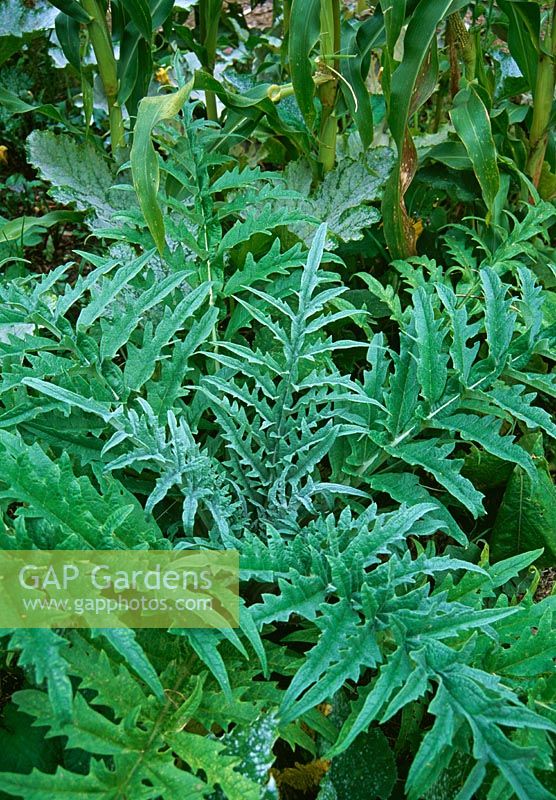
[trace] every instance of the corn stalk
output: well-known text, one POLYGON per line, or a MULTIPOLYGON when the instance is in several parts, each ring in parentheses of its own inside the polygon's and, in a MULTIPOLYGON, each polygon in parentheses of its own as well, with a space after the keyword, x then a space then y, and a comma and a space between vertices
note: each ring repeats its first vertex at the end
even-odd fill
POLYGON ((322 81, 318 87, 318 94, 322 106, 319 137, 319 158, 324 174, 334 168, 336 154, 336 143, 338 126, 335 111, 338 91, 339 65, 338 55, 340 48, 340 9, 338 0, 323 0, 321 7, 320 22, 320 40, 319 75, 322 81))
POLYGON ((547 148, 550 120, 556 84, 556 1, 552 10, 551 22, 548 27, 544 41, 539 43, 539 52, 536 81, 533 93, 534 101, 532 121, 529 140, 529 156, 526 170, 537 188, 540 181, 547 148))
POLYGON ((122 109, 118 102, 118 86, 117 65, 112 44, 111 35, 106 16, 97 0, 81 0, 82 7, 91 19, 88 25, 89 36, 95 55, 99 72, 107 102, 109 119, 112 152, 117 161, 122 160, 125 146, 125 133, 123 121, 122 109))
POLYGON ((315 105, 315 97, 320 100, 321 109, 318 133, 319 153, 318 157, 323 173, 330 171, 335 164, 337 131, 336 104, 338 96, 338 83, 341 78, 339 68, 340 36, 340 0, 292 0, 289 24, 289 56, 292 84, 300 110, 310 131, 314 131, 317 124, 317 115, 315 105), (319 56, 314 60, 314 49, 318 43, 319 56))
MULTIPOLYGON (((203 66, 210 75, 213 75, 216 59, 218 32, 223 3, 223 0, 202 0, 199 4, 199 31, 200 37, 204 50, 203 66)), ((205 91, 205 98, 207 118, 214 121, 218 119, 216 96, 212 90, 205 91)))

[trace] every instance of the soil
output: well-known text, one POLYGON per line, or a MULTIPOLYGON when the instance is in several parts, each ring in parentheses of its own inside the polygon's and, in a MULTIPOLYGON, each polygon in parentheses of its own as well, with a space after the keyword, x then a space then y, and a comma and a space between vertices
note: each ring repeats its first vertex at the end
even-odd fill
POLYGON ((251 4, 248 0, 243 2, 244 16, 249 28, 265 29, 271 27, 273 22, 273 4, 272 0, 266 0, 252 8, 251 4))
MULTIPOLYGON (((83 248, 85 238, 89 236, 89 249, 95 245, 90 236, 90 231, 84 223, 61 223, 48 230, 37 245, 25 247, 23 256, 28 262, 27 269, 42 274, 49 272, 52 268, 52 264, 58 265, 75 259, 74 249, 83 248)), ((6 209, 0 208, 0 212, 9 218, 39 217, 50 212, 65 208, 58 205, 48 197, 46 185, 40 184, 20 205, 12 204, 6 209)), ((18 248, 14 246, 14 255, 19 256, 18 248)))
POLYGON ((541 571, 541 578, 535 595, 535 599, 537 602, 547 597, 552 594, 555 588, 556 580, 556 567, 551 567, 541 571))

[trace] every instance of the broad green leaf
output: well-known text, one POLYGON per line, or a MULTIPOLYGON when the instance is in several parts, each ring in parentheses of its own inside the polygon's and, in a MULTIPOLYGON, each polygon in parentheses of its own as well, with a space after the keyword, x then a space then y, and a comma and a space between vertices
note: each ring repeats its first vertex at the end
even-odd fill
POLYGON ((413 466, 419 466, 431 474, 451 495, 459 500, 462 504, 475 518, 483 513, 482 494, 476 490, 468 479, 461 475, 460 469, 463 464, 463 460, 450 457, 454 449, 454 444, 443 444, 437 439, 431 438, 423 441, 407 442, 391 445, 385 445, 385 450, 392 455, 413 466))
POLYGON ((518 419, 522 421, 531 429, 540 428, 552 437, 556 439, 556 426, 549 413, 539 406, 531 405, 538 395, 534 393, 524 395, 525 387, 518 385, 506 386, 496 386, 483 394, 501 409, 508 412, 518 419))
POLYGON ((359 24, 355 25, 345 21, 342 26, 342 54, 346 56, 340 60, 341 73, 345 80, 339 82, 339 87, 356 125, 364 148, 370 147, 374 136, 372 104, 366 81, 369 70, 371 58, 371 50, 378 45, 384 35, 384 24, 381 14, 377 11, 370 18, 359 24))
POLYGON ((151 40, 152 26, 151 12, 148 0, 125 0, 125 9, 144 38, 149 41, 151 40))
POLYGON ((332 759, 347 750, 360 734, 368 729, 370 725, 378 716, 382 707, 388 702, 394 691, 405 682, 411 671, 411 666, 403 648, 397 648, 380 670, 378 676, 367 686, 360 690, 358 699, 354 703, 350 714, 342 727, 337 742, 326 755, 332 759))
POLYGON ((118 269, 112 278, 103 278, 99 292, 80 313, 76 325, 77 330, 87 330, 105 311, 118 295, 146 266, 152 258, 154 251, 149 250, 118 269))
POLYGON ((324 587, 321 578, 314 576, 305 576, 299 575, 293 586, 289 581, 278 578, 277 584, 280 589, 280 593, 276 595, 272 594, 263 594, 261 602, 250 608, 255 620, 259 626, 276 621, 287 621, 294 612, 307 619, 314 619, 318 608, 322 600, 324 587))
POLYGON ((92 634, 103 636, 122 657, 135 673, 140 676, 159 699, 164 700, 164 690, 155 669, 147 657, 143 649, 137 641, 134 630, 125 628, 107 628, 98 630, 92 634))
POLYGON ((296 672, 284 695, 280 713, 281 720, 289 722, 335 694, 346 681, 357 681, 364 667, 374 667, 381 658, 370 626, 359 624, 358 617, 347 600, 343 599, 336 604, 327 608, 325 613, 315 621, 321 632, 318 642, 307 654, 303 664, 296 672))
POLYGON ((399 353, 393 353, 393 359, 395 367, 394 373, 390 380, 390 389, 386 403, 389 414, 387 421, 388 430, 393 434, 401 434, 413 419, 418 401, 417 364, 416 352, 417 348, 414 320, 411 324, 406 333, 400 337, 400 344, 399 353))
MULTIPOLYGON (((57 37, 64 54, 71 66, 80 74, 81 71, 80 38, 79 39, 80 23, 76 18, 65 13, 61 13, 57 15, 55 22, 55 28, 57 37)), ((81 7, 77 3, 79 10, 81 7)))
POLYGON ((434 407, 444 393, 447 377, 447 368, 448 356, 445 352, 443 345, 447 332, 446 328, 441 318, 435 318, 435 311, 430 295, 420 286, 413 295, 415 329, 419 350, 417 366, 417 375, 420 385, 421 393, 428 402, 430 407, 434 407))
MULTIPOLYGON (((270 713, 257 718, 252 724, 244 727, 237 726, 224 738, 223 742, 226 746, 226 754, 241 758, 241 762, 236 770, 251 780, 265 787, 269 781, 269 771, 274 761, 273 748, 279 737, 280 732, 278 720, 276 714, 270 713)), ((274 793, 263 794, 261 800, 270 800, 274 793)), ((318 714, 314 716, 320 717, 322 715, 318 714)))
POLYGON ((156 328, 148 321, 144 327, 142 339, 142 346, 138 347, 129 341, 127 347, 127 358, 124 370, 124 378, 127 385, 136 392, 150 378, 156 366, 157 361, 163 358, 163 348, 167 346, 176 333, 183 328, 187 319, 191 317, 204 302, 209 294, 210 288, 209 284, 202 284, 183 298, 173 310, 166 307, 156 328))
POLYGON ((84 411, 98 416, 107 422, 113 417, 113 413, 110 409, 108 404, 99 402, 91 398, 83 397, 72 391, 51 383, 35 378, 24 378, 21 382, 25 385, 68 406, 79 408, 84 411))
POLYGON ((498 560, 519 553, 544 548, 544 552, 538 561, 539 565, 551 566, 556 558, 556 490, 544 456, 541 436, 530 433, 525 444, 531 448, 533 456, 536 460, 536 474, 531 476, 521 466, 516 466, 504 493, 496 518, 491 536, 491 548, 493 556, 498 560))
POLYGON ((485 325, 490 357, 497 372, 501 370, 505 363, 514 332, 517 314, 511 310, 512 300, 507 298, 508 287, 503 285, 500 279, 494 270, 490 268, 481 269, 481 278, 485 299, 485 325))
POLYGON ((470 84, 459 92, 454 101, 454 107, 450 113, 453 124, 464 145, 481 188, 484 202, 487 208, 487 223, 493 218, 494 206, 500 187, 500 175, 497 162, 497 155, 488 112, 475 87, 470 84))
POLYGON ((232 693, 229 676, 226 665, 218 648, 218 645, 221 640, 218 631, 214 630, 197 630, 191 629, 187 630, 171 629, 170 633, 184 636, 187 640, 190 646, 200 659, 209 669, 212 674, 219 684, 226 699, 231 699, 232 693))
POLYGON ((408 129, 409 117, 430 97, 436 86, 438 63, 436 41, 437 27, 444 18, 466 4, 462 0, 421 0, 411 16, 404 38, 404 53, 402 61, 393 73, 387 99, 389 104, 388 119, 398 153, 397 165, 388 182, 383 201, 383 211, 386 239, 392 258, 403 258, 415 253, 416 239, 415 229, 405 207, 404 196, 412 181, 417 167, 417 153, 408 129))
POLYGON ((373 227, 380 221, 380 212, 377 206, 394 162, 393 154, 390 148, 371 148, 356 159, 343 158, 335 168, 326 174, 322 182, 312 191, 312 173, 309 163, 301 159, 288 165, 284 174, 287 186, 298 193, 299 197, 284 202, 277 199, 273 204, 275 210, 288 208, 305 214, 309 221, 298 223, 294 220, 287 225, 309 246, 314 232, 314 219, 327 223, 329 231, 328 249, 334 249, 339 243, 361 240, 365 234, 365 229, 373 227))
POLYGON ((297 102, 309 129, 313 127, 316 115, 314 102, 315 88, 311 55, 320 35, 321 0, 293 0, 290 13, 289 50, 289 63, 292 82, 297 102))
POLYGON ((390 796, 397 778, 397 770, 395 756, 383 731, 378 728, 372 728, 366 733, 361 733, 352 743, 349 748, 334 758, 326 779, 324 785, 331 784, 334 789, 338 800, 368 800, 372 797, 387 800, 390 796))
POLYGON ((54 461, 36 444, 28 446, 17 436, 0 430, 0 444, 2 448, 3 478, 8 487, 2 491, 4 496, 22 504, 38 518, 49 524, 47 530, 56 532, 56 543, 58 547, 72 549, 86 548, 101 549, 106 536, 110 537, 111 544, 125 549, 142 543, 153 548, 164 546, 160 531, 154 522, 146 519, 142 508, 136 498, 119 483, 113 480, 104 480, 101 494, 87 476, 76 477, 67 453, 54 461), (131 506, 131 511, 116 531, 111 525, 114 511, 121 506, 131 506))
MULTIPOLYGON (((42 115, 60 124, 73 133, 77 134, 81 133, 80 129, 73 125, 70 120, 65 117, 60 108, 51 104, 43 104, 39 103, 31 104, 24 101, 18 95, 3 88, 0 88, 0 101, 4 110, 11 115, 34 113, 42 115)), ((13 37, 7 37, 8 53, 11 49, 9 43, 18 40, 13 37)), ((0 50, 0 56, 6 57, 6 53, 0 50)), ((2 39, 0 39, 0 46, 1 48, 2 39)))
POLYGON ((508 43, 510 51, 527 81, 530 90, 534 93, 536 89, 536 82, 540 42, 540 7, 538 3, 530 0, 523 1, 509 0, 499 0, 499 6, 509 18, 509 30, 508 43))
POLYGON ((526 471, 531 479, 535 480, 535 466, 532 459, 524 449, 515 443, 514 437, 508 434, 500 435, 501 422, 494 417, 488 416, 480 417, 470 413, 460 413, 438 418, 432 422, 432 426, 448 430, 460 436, 464 440, 478 443, 489 453, 497 457, 516 464, 526 471))
POLYGON ((232 92, 225 88, 223 84, 207 72, 203 70, 195 72, 194 81, 194 89, 214 92, 226 107, 230 118, 224 129, 225 138, 229 135, 237 135, 240 129, 244 135, 249 135, 259 122, 261 118, 261 113, 267 117, 268 122, 277 133, 281 132, 293 141, 301 152, 306 152, 309 146, 309 141, 306 131, 299 131, 300 123, 297 113, 290 122, 277 112, 276 105, 270 98, 271 85, 258 83, 246 91, 242 92, 232 92))
MULTIPOLYGON (((239 769, 239 756, 229 754, 223 743, 209 738, 191 734, 185 731, 168 737, 170 746, 184 762, 190 764, 195 772, 202 771, 211 785, 220 785, 228 800, 262 800, 261 786, 239 769)), ((206 787, 198 783, 199 791, 205 790, 202 795, 206 795, 206 787)), ((190 798, 188 792, 184 796, 190 798)), ((258 744, 253 744, 255 750, 258 744)))
POLYGON ((35 768, 30 774, 7 773, 1 773, 2 791, 20 798, 24 797, 28 800, 51 800, 55 797, 59 800, 87 800, 91 799, 106 800, 120 800, 121 794, 120 777, 107 768, 103 761, 91 759, 91 768, 89 774, 75 773, 59 766, 54 774, 41 772, 35 768))
POLYGON ((171 13, 174 6, 174 0, 149 0, 150 12, 152 19, 152 25, 154 30, 163 24, 171 13))
POLYGON ((465 304, 460 304, 452 289, 446 286, 439 285, 437 291, 450 319, 452 331, 452 338, 449 346, 449 350, 453 365, 458 374, 459 379, 464 385, 468 385, 470 374, 480 346, 479 341, 469 345, 470 341, 475 338, 481 328, 481 322, 469 323, 468 311, 465 304))
POLYGON ((152 144, 152 131, 160 121, 174 117, 179 112, 189 96, 193 86, 193 79, 175 93, 154 97, 146 97, 140 102, 134 133, 133 145, 131 151, 131 170, 138 201, 146 222, 160 253, 165 249, 165 229, 162 213, 158 203, 158 194, 160 175, 158 156, 152 144))
POLYGON ((114 214, 130 207, 130 201, 127 192, 122 192, 112 189, 116 182, 115 172, 103 154, 90 142, 80 142, 65 133, 57 134, 50 131, 34 130, 27 140, 29 160, 44 180, 51 184, 50 194, 62 205, 73 204, 77 209, 90 213, 89 225, 95 229, 108 227, 114 224, 114 214))
POLYGON ((142 72, 141 53, 146 43, 144 38, 142 37, 134 26, 129 26, 123 31, 120 42, 120 54, 117 67, 119 84, 118 91, 118 103, 122 105, 126 104, 136 87, 142 76, 139 74, 142 72))
POLYGON ((0 221, 0 242, 22 241, 25 244, 26 237, 30 234, 37 233, 41 234, 50 228, 62 222, 71 222, 78 223, 82 221, 83 217, 83 213, 61 210, 49 212, 43 215, 35 217, 31 216, 14 219, 2 224, 0 221))
POLYGON ((427 157, 443 164, 453 169, 460 170, 468 170, 473 169, 473 164, 463 143, 454 141, 447 141, 432 147, 427 153, 427 157))
POLYGON ((86 24, 90 22, 90 17, 77 0, 51 0, 52 4, 64 14, 76 20, 77 22, 86 24))
POLYGON ((420 503, 431 504, 435 506, 433 513, 434 518, 440 521, 439 527, 443 527, 454 540, 463 545, 467 544, 467 538, 452 515, 443 503, 436 498, 421 485, 417 476, 411 473, 392 472, 373 475, 368 479, 370 487, 378 491, 385 492, 399 503, 406 503, 411 506, 420 503))
POLYGON ((125 345, 134 330, 141 324, 144 314, 162 301, 184 282, 189 272, 179 272, 168 275, 159 282, 155 282, 150 288, 143 292, 127 306, 123 312, 118 314, 115 319, 109 321, 103 319, 101 323, 102 331, 100 354, 102 359, 113 359, 118 351, 125 345))
MULTIPOLYGON (((425 790, 434 785, 451 762, 453 757, 452 741, 457 730, 461 723, 455 720, 453 712, 443 694, 437 693, 429 705, 430 713, 436 716, 436 720, 430 729, 425 733, 419 748, 412 761, 407 779, 408 795, 412 800, 420 800, 425 790)), ((457 776, 455 782, 461 787, 463 778, 457 776)), ((445 780, 440 787, 444 793, 445 780)), ((437 796, 431 793, 431 800, 437 796)))
POLYGON ((68 736, 68 747, 79 747, 87 751, 102 755, 116 755, 124 750, 137 751, 146 744, 146 732, 140 731, 137 727, 126 730, 123 725, 115 723, 89 705, 80 692, 75 695, 71 717, 67 720, 60 720, 51 712, 46 694, 35 690, 24 690, 17 693, 15 700, 22 711, 40 720, 42 724, 49 727, 52 734, 68 736))
POLYGON ((489 655, 487 663, 488 669, 510 681, 514 681, 521 685, 522 680, 532 679, 536 681, 542 675, 550 676, 553 672, 554 666, 553 640, 556 633, 556 618, 553 610, 547 608, 542 615, 537 625, 533 629, 523 620, 516 619, 515 636, 508 636, 502 629, 501 636, 507 646, 498 648, 489 655))
POLYGON ((72 702, 73 694, 71 682, 68 675, 68 664, 64 658, 64 651, 68 645, 67 641, 57 633, 49 629, 20 629, 13 632, 10 639, 9 648, 19 651, 18 662, 21 667, 33 667, 38 685, 46 680, 49 702, 55 718, 61 722, 68 722, 72 715, 72 702))

